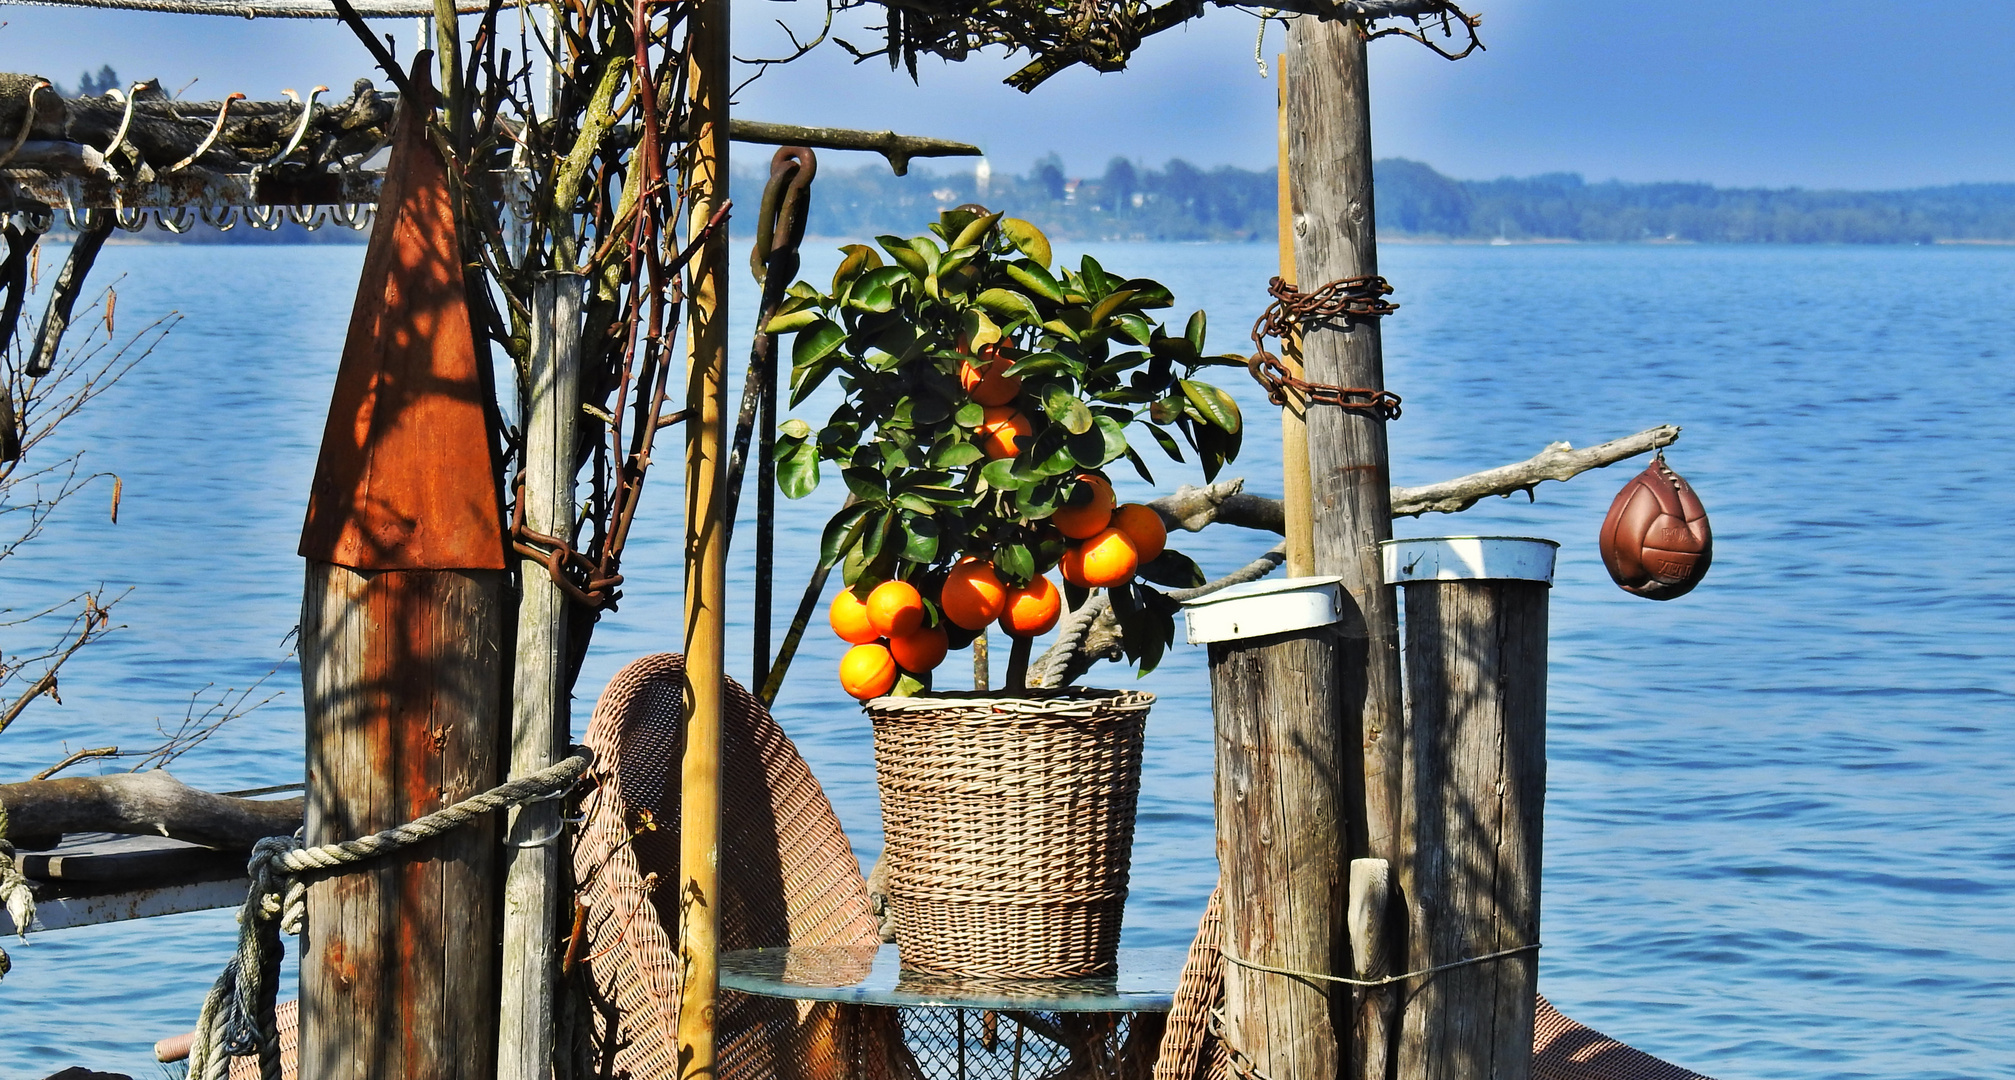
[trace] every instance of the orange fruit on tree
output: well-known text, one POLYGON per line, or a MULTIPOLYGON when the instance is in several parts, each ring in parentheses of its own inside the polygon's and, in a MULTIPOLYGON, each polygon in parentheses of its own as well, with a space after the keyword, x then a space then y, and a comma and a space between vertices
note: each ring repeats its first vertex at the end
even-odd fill
POLYGON ((839 671, 841 685, 848 694, 862 701, 887 694, 894 686, 899 676, 898 666, 889 649, 882 644, 857 644, 842 657, 839 671))
POLYGON ((993 346, 984 349, 977 362, 971 359, 962 361, 959 374, 961 385, 972 399, 984 406, 1006 406, 1017 395, 1022 384, 1022 376, 1005 374, 1005 370, 1012 365, 1012 361, 999 355, 993 346))
POLYGON ((890 638, 888 649, 895 661, 903 670, 916 674, 928 672, 940 664, 948 652, 948 634, 940 627, 922 627, 908 634, 890 638))
POLYGON ((1046 577, 1036 576, 1028 585, 1008 590, 1005 607, 999 619, 1000 628, 1012 637, 1035 637, 1047 632, 1054 627, 1061 615, 1062 598, 1057 586, 1046 577))
POLYGON ((978 429, 983 451, 992 459, 1012 458, 1020 451, 1020 443, 1032 437, 1034 427, 1026 415, 1007 405, 985 407, 982 422, 978 429))
POLYGON ((1134 503, 1121 506, 1114 511, 1111 526, 1124 532, 1134 541, 1140 563, 1146 563, 1158 557, 1166 548, 1167 530, 1162 518, 1153 508, 1143 504, 1134 503))
POLYGON ((851 589, 842 588, 829 607, 829 623, 836 634, 843 640, 856 645, 872 643, 882 635, 871 623, 867 605, 856 596, 851 589))
POLYGON ((975 559, 969 559, 958 564, 949 571, 940 593, 939 606, 947 619, 966 630, 982 630, 1001 614, 1006 601, 1007 589, 997 576, 991 563, 975 559))
POLYGON ((1051 523, 1068 538, 1081 540, 1094 536, 1108 527, 1113 510, 1114 500, 1112 489, 1106 481, 1092 474, 1080 474, 1077 478, 1079 483, 1092 489, 1091 499, 1081 505, 1066 505, 1058 508, 1051 516, 1051 523))
POLYGON ((1081 575, 1087 585, 1095 587, 1109 587, 1131 581, 1137 570, 1139 559, 1136 545, 1128 534, 1117 528, 1108 528, 1078 545, 1077 552, 1081 575))
POLYGON ((1078 544, 1070 544, 1066 549, 1058 564, 1059 571, 1067 584, 1086 589, 1093 587, 1085 577, 1082 546, 1078 544))
POLYGON ((870 594, 866 603, 868 620, 879 636, 894 637, 912 632, 921 626, 926 614, 920 593, 906 581, 890 580, 878 585, 870 594))

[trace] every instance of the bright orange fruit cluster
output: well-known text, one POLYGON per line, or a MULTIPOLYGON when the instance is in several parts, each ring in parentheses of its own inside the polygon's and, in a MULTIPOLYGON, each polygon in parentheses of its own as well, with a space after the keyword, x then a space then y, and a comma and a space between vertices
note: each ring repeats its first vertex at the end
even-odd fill
POLYGON ((1140 565, 1158 557, 1166 546, 1166 528, 1157 512, 1143 504, 1128 504, 1115 507, 1111 486, 1102 478, 1092 474, 1081 474, 1077 479, 1095 490, 1092 499, 1084 504, 1059 508, 1050 520, 1070 541, 1059 565, 1066 582, 1082 588, 1111 587, 1132 581, 1140 565))
MULTIPOLYGON (((829 622, 836 635, 853 645, 840 662, 840 681, 846 692, 862 701, 889 693, 903 672, 921 675, 941 664, 949 649, 949 635, 943 626, 927 625, 928 611, 918 590, 908 582, 893 580, 877 585, 863 602, 850 588, 839 591, 829 608, 829 622)), ((970 557, 953 567, 940 590, 937 607, 946 621, 972 632, 997 622, 1001 630, 1013 637, 1036 637, 1051 630, 1060 618, 1063 598, 1055 584, 1041 575, 1022 587, 1004 585, 989 562, 970 557)))

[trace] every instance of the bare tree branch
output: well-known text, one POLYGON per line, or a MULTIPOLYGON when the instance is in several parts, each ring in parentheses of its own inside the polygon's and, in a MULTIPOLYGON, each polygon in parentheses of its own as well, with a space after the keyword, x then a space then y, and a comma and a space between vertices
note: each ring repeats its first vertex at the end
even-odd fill
MULTIPOLYGON (((1392 487, 1391 496, 1394 517, 1418 516, 1429 512, 1450 513, 1462 511, 1489 495, 1508 496, 1519 491, 1529 492, 1545 480, 1565 481, 1580 473, 1634 457, 1677 442, 1681 428, 1663 425, 1579 451, 1566 442, 1552 443, 1527 460, 1420 487, 1392 487)), ((1149 502, 1170 528, 1195 532, 1214 522, 1275 533, 1284 533, 1284 513, 1280 501, 1243 492, 1243 480, 1234 479, 1200 487, 1186 484, 1171 495, 1149 502)))
POLYGON ((83 761, 118 756, 120 750, 115 746, 97 748, 90 748, 73 752, 57 763, 37 773, 29 779, 33 781, 46 780, 73 765, 83 761))

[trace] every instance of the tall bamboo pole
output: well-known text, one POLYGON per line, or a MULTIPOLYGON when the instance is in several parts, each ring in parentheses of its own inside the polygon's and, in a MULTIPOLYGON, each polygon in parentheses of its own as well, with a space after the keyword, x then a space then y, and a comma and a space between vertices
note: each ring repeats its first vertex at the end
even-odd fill
MULTIPOLYGON (((1290 391, 1281 412, 1286 573, 1290 578, 1315 575, 1313 550, 1313 509, 1304 398, 1290 391)), ((1297 283, 1293 222, 1286 55, 1277 55, 1276 66, 1281 81, 1277 98, 1277 209, 1280 277, 1289 285, 1297 283)), ((1283 362, 1297 375, 1301 374, 1299 338, 1291 335, 1282 342, 1283 362)))
MULTIPOLYGON (((681 829, 680 952, 685 967, 678 1027, 681 1077, 712 1077, 715 1071, 714 1023, 717 982, 720 754, 724 688, 725 516, 726 479, 723 427, 726 412, 728 264, 726 228, 714 230, 691 275, 688 334, 685 627, 686 667, 686 742, 682 764, 681 829)), ((694 10, 688 58, 688 121, 692 132, 683 184, 690 200, 690 227, 696 235, 727 197, 729 170, 729 0, 699 0, 694 10)))

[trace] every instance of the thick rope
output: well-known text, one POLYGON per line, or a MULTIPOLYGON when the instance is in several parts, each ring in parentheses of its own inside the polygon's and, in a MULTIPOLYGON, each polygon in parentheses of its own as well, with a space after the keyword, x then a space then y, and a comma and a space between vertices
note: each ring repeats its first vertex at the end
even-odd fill
POLYGON ((299 934, 305 914, 306 883, 299 878, 336 876, 370 861, 455 830, 489 813, 564 796, 587 770, 592 759, 582 750, 566 760, 410 822, 366 837, 307 849, 299 837, 268 837, 256 842, 246 871, 252 883, 239 916, 239 946, 205 999, 189 1056, 190 1080, 227 1080, 231 1057, 259 1055, 263 1080, 280 1080, 278 1036, 274 1013, 279 964, 284 953, 280 933, 299 934))

